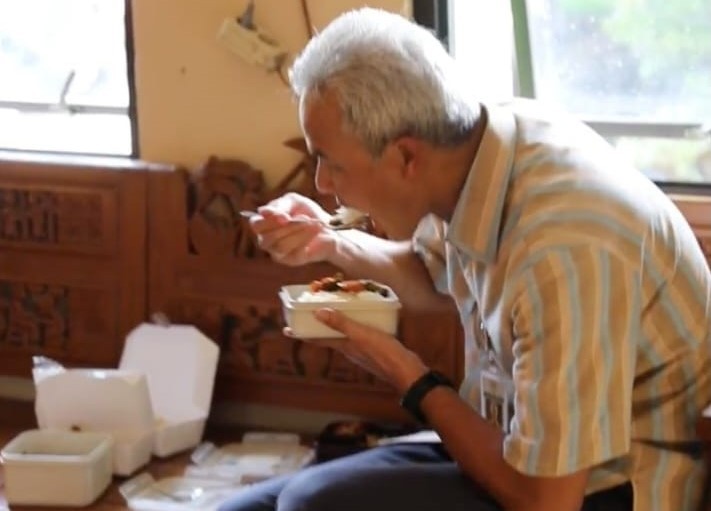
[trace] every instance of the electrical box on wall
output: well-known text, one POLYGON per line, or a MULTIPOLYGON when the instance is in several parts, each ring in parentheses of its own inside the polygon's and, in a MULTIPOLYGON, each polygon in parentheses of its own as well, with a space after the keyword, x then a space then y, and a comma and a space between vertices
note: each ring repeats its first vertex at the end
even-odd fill
POLYGON ((220 42, 231 51, 247 62, 265 68, 270 71, 278 70, 287 54, 279 45, 277 41, 257 27, 250 28, 245 26, 235 19, 225 19, 219 29, 217 37, 220 42))

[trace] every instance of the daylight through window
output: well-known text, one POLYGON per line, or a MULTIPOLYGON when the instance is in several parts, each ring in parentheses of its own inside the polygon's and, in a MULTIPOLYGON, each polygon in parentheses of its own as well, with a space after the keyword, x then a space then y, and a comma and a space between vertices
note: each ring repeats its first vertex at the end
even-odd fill
POLYGON ((451 0, 450 5, 451 39, 455 57, 471 65, 474 81, 494 82, 491 88, 503 100, 515 93, 555 103, 586 121, 635 162, 639 169, 659 182, 711 183, 711 3, 707 0, 638 0, 633 2, 614 0, 514 0, 510 3, 499 0, 451 0), (514 64, 510 72, 493 66, 483 67, 481 54, 492 55, 492 48, 498 48, 495 61, 514 64), (514 86, 505 87, 502 83, 508 81, 514 86))
POLYGON ((123 0, 0 0, 0 123, 0 148, 96 154, 129 155, 133 154, 132 125, 129 113, 129 88, 127 75, 126 29, 123 0))

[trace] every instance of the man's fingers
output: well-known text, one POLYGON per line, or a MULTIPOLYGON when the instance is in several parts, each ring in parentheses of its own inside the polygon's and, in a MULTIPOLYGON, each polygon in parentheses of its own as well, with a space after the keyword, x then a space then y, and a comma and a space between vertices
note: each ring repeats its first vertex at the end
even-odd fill
POLYGON ((322 308, 314 311, 314 316, 321 322, 333 329, 346 334, 346 331, 348 320, 343 314, 335 310, 328 308, 322 308))
POLYGON ((337 350, 341 348, 344 342, 344 339, 318 338, 299 338, 294 336, 293 333, 289 327, 284 327, 282 331, 285 336, 325 348, 329 348, 337 350))
POLYGON ((311 239, 318 231, 318 226, 307 222, 293 222, 283 226, 268 230, 257 232, 259 244, 262 249, 269 251, 274 250, 282 254, 286 254, 293 251, 296 248, 303 247, 307 241, 311 239))
POLYGON ((372 335, 377 331, 370 327, 361 323, 354 321, 338 310, 327 308, 323 308, 314 311, 314 315, 317 319, 331 328, 342 333, 348 338, 361 337, 364 335, 372 335))

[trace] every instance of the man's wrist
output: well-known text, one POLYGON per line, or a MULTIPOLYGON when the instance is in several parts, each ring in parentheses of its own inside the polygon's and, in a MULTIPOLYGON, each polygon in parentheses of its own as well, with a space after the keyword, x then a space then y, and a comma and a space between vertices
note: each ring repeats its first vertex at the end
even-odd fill
POLYGON ((404 395, 416 381, 430 370, 414 352, 407 351, 404 357, 399 358, 394 364, 393 367, 397 368, 394 377, 391 381, 395 389, 400 396, 404 395))
POLYGON ((440 386, 454 388, 454 385, 448 377, 438 371, 432 370, 428 370, 416 380, 412 384, 403 395, 400 401, 400 405, 423 424, 427 422, 421 407, 422 402, 429 392, 440 386))

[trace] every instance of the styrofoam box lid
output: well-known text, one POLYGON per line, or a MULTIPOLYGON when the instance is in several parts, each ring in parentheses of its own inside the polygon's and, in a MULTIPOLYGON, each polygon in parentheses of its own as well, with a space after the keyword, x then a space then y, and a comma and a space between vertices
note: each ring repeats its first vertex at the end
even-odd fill
POLYGON ((217 345, 192 325, 160 325, 144 323, 132 330, 127 337, 119 366, 120 368, 146 373, 150 397, 154 413, 159 417, 169 419, 182 419, 186 416, 193 416, 196 411, 206 416, 210 407, 219 353, 217 345))
POLYGON ((281 287, 280 297, 285 307, 302 310, 313 310, 325 307, 344 310, 369 310, 398 309, 402 307, 398 297, 390 287, 381 284, 377 284, 388 290, 388 296, 381 299, 366 300, 334 301, 320 301, 302 302, 298 301, 299 296, 303 293, 310 290, 310 285, 289 285, 281 287))
POLYGON ((39 428, 50 428, 129 433, 144 431, 153 429, 153 416, 146 378, 142 373, 131 371, 111 369, 70 369, 42 377, 36 381, 35 409, 39 428))

